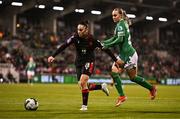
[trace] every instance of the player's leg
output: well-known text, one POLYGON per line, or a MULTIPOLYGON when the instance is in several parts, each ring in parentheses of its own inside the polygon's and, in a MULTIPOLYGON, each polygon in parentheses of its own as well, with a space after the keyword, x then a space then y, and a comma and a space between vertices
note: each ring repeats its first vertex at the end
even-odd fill
POLYGON ((88 87, 89 91, 100 90, 102 90, 108 97, 109 95, 109 91, 107 87, 107 84, 105 83, 100 84, 92 83, 88 83, 88 87))
POLYGON ((35 73, 34 71, 27 71, 27 78, 28 82, 27 80, 28 84, 32 84, 33 82, 33 80, 35 73))
POLYGON ((76 71, 78 83, 78 85, 80 88, 81 90, 81 85, 80 82, 81 84, 80 79, 82 72, 82 67, 78 66, 76 66, 76 71))
POLYGON ((127 98, 124 93, 122 86, 122 82, 120 76, 119 77, 119 72, 120 70, 115 66, 115 62, 112 67, 112 71, 111 76, 113 79, 116 89, 118 92, 119 96, 116 102, 115 106, 120 106, 127 98))
POLYGON ((35 71, 32 71, 31 74, 31 82, 29 83, 33 84, 34 81, 35 71))
MULTIPOLYGON (((88 87, 89 91, 98 90, 102 90, 108 97, 109 95, 109 91, 106 84, 105 83, 101 84, 92 83, 88 83, 88 87)), ((83 68, 83 71, 81 71, 85 74, 89 75, 89 76, 93 73, 94 69, 94 62, 87 62, 83 68)))
POLYGON ((125 66, 127 70, 128 75, 131 81, 135 82, 136 83, 149 90, 151 95, 151 99, 154 99, 156 95, 156 87, 152 85, 144 79, 144 78, 137 75, 137 63, 138 57, 136 53, 130 58, 129 64, 126 64, 125 66))
POLYGON ((88 87, 89 91, 100 90, 101 90, 102 86, 98 84, 94 83, 88 83, 88 87))
POLYGON ((83 70, 83 66, 76 66, 76 70, 78 82, 78 84, 80 88, 82 95, 82 107, 79 109, 83 111, 87 110, 87 106, 88 100, 89 90, 86 90, 88 89, 84 87, 87 87, 83 85, 86 85, 84 83, 84 79, 88 78, 86 77, 87 76, 82 74, 83 70))
POLYGON ((129 76, 131 81, 135 82, 136 83, 149 90, 150 92, 151 98, 152 100, 155 99, 157 91, 156 86, 151 85, 150 83, 146 81, 147 80, 142 77, 137 75, 136 74, 136 68, 132 69, 127 70, 129 76))
POLYGON ((93 62, 89 62, 85 63, 79 70, 79 73, 77 71, 77 75, 78 74, 81 74, 79 83, 81 88, 82 96, 82 103, 83 101, 82 108, 80 110, 84 111, 87 110, 88 100, 89 92, 88 85, 88 81, 89 77, 92 73, 94 68, 93 66, 93 62))
POLYGON ((30 73, 31 72, 27 71, 27 82, 29 85, 30 81, 30 73))
POLYGON ((149 90, 150 92, 151 98, 152 100, 155 99, 157 91, 156 87, 152 85, 144 79, 144 78, 137 75, 136 74, 136 68, 134 69, 130 69, 127 71, 131 81, 135 82, 136 83, 149 90))
POLYGON ((80 83, 82 94, 82 100, 83 104, 82 102, 82 108, 79 110, 86 111, 87 109, 88 102, 89 90, 87 84, 89 77, 88 75, 84 74, 82 74, 80 79, 80 83))

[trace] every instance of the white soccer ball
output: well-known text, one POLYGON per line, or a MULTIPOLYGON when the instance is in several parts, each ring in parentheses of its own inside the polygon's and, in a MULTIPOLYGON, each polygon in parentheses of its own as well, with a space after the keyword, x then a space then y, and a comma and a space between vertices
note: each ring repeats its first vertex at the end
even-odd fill
POLYGON ((37 110, 37 109, 39 105, 37 100, 33 98, 29 98, 25 100, 24 105, 25 109, 28 110, 35 110, 33 111, 37 110))

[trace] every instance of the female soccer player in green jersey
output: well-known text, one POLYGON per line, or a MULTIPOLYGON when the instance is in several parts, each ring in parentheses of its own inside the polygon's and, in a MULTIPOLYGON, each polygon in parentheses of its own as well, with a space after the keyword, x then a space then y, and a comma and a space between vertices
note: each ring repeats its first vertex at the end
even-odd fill
POLYGON ((27 75, 28 80, 28 84, 31 83, 32 84, 33 83, 33 79, 35 74, 36 64, 32 56, 31 58, 30 56, 29 61, 26 67, 27 75))
POLYGON ((123 92, 121 80, 119 75, 120 71, 121 70, 125 69, 131 81, 135 82, 136 83, 149 90, 150 92, 151 98, 152 100, 155 99, 156 93, 156 87, 147 82, 145 79, 137 75, 137 69, 138 56, 135 49, 134 48, 131 43, 131 39, 129 27, 129 20, 124 10, 120 8, 115 8, 112 12, 112 18, 115 23, 117 23, 116 27, 115 28, 114 36, 109 39, 105 40, 103 43, 104 47, 107 48, 113 47, 117 46, 119 49, 119 53, 118 57, 122 60, 122 63, 120 65, 121 69, 117 68, 115 64, 115 62, 112 67, 112 71, 111 75, 115 84, 115 86, 119 94, 119 96, 115 106, 120 106, 127 98, 123 92))

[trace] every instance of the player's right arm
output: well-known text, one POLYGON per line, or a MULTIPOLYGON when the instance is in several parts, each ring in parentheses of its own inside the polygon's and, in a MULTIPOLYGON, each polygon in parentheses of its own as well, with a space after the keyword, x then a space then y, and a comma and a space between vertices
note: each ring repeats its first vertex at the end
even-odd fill
POLYGON ((56 56, 69 46, 71 44, 75 41, 73 40, 74 36, 73 36, 72 36, 64 42, 53 54, 52 56, 48 57, 48 62, 50 63, 54 61, 56 56))

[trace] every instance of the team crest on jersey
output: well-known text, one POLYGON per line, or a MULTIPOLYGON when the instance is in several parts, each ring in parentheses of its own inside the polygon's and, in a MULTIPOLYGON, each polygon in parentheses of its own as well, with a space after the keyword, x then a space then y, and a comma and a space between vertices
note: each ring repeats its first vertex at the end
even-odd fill
POLYGON ((122 26, 117 27, 120 28, 117 30, 122 31, 123 30, 122 26))
POLYGON ((86 70, 90 67, 90 63, 86 63, 85 66, 86 70))

